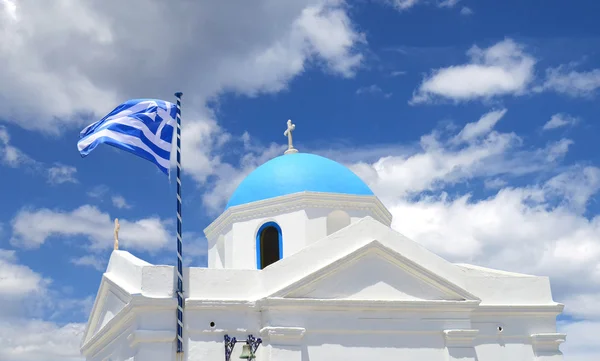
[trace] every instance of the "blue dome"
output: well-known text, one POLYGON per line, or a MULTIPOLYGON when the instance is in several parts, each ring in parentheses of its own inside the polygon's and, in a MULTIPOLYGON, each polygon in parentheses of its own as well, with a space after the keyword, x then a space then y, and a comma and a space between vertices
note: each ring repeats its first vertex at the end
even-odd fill
POLYGON ((336 193, 355 195, 373 195, 371 189, 354 173, 344 166, 330 159, 313 154, 303 153, 294 153, 280 156, 270 160, 257 168, 244 179, 230 198, 226 208, 295 193, 307 191, 317 192, 336 193))

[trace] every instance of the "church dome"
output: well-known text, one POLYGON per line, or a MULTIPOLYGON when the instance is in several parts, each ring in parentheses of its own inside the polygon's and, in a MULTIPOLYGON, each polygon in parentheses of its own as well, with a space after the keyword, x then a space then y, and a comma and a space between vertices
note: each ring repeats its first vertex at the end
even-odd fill
POLYGON ((346 167, 334 161, 324 157, 307 153, 293 153, 280 156, 270 160, 257 168, 242 181, 229 200, 226 208, 272 198, 306 191, 355 195, 373 195, 371 189, 354 173, 346 167))

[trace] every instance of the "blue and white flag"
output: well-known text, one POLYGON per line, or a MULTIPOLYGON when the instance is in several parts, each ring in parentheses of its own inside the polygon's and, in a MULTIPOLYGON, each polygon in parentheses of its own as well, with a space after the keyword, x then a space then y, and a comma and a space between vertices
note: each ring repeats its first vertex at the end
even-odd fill
POLYGON ((102 119, 88 126, 81 131, 78 147, 80 153, 84 158, 99 144, 104 143, 132 153, 156 164, 162 172, 169 175, 170 159, 177 109, 175 104, 163 100, 153 99, 134 99, 122 103, 102 119))

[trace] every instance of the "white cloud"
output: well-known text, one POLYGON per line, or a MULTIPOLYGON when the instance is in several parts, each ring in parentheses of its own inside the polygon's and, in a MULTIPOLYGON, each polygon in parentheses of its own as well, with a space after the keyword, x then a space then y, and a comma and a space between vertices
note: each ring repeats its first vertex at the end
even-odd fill
POLYGON ((239 164, 235 164, 222 163, 217 167, 212 181, 207 185, 207 189, 203 196, 203 203, 210 215, 217 215, 222 212, 225 205, 229 197, 234 191, 242 180, 253 170, 258 166, 278 155, 282 155, 286 147, 279 144, 272 144, 268 147, 264 148, 260 146, 251 145, 250 140, 246 140, 246 145, 244 149, 245 154, 240 160, 239 164))
POLYGON ((550 144, 543 151, 546 155, 546 160, 549 162, 553 162, 561 158, 568 152, 568 148, 575 142, 569 139, 562 139, 558 141, 550 144))
POLYGON ((77 172, 76 168, 72 166, 63 165, 63 164, 58 163, 48 169, 48 182, 51 184, 74 183, 79 183, 75 176, 77 172))
MULTIPOLYGON (((563 139, 549 144, 545 148, 526 150, 521 148, 523 140, 514 133, 499 133, 492 128, 507 113, 506 109, 500 109, 483 115, 479 120, 467 124, 456 134, 448 135, 435 131, 422 137, 418 148, 393 146, 368 149, 344 149, 339 152, 325 150, 316 152, 350 165, 352 169, 365 179, 380 196, 388 196, 393 199, 416 195, 422 192, 442 189, 447 185, 456 184, 475 177, 519 176, 544 170, 552 169, 568 150, 571 140, 563 139), (371 163, 361 160, 374 159, 371 163), (396 155, 382 156, 391 153, 397 153, 396 155)), ((239 164, 220 164, 208 185, 208 189, 203 197, 203 203, 212 215, 218 215, 222 210, 227 200, 245 176, 262 163, 283 152, 283 146, 273 144, 267 148, 257 146, 244 148, 245 155, 239 164)))
POLYGON ((12 320, 7 322, 0 321, 0 359, 14 361, 35 361, 39 360, 52 361, 78 361, 83 359, 80 354, 79 349, 79 344, 82 337, 85 325, 80 323, 70 323, 62 326, 52 322, 48 322, 34 319, 25 319, 16 321, 12 320))
POLYGON ((581 72, 574 69, 574 65, 563 65, 553 68, 546 69, 546 76, 544 82, 540 85, 532 89, 537 92, 548 91, 553 91, 559 93, 568 95, 572 97, 592 97, 600 87, 600 69, 595 69, 588 71, 581 72))
POLYGON ((548 196, 552 195, 557 196, 561 199, 561 205, 567 207, 580 214, 584 212, 587 207, 587 203, 593 195, 597 193, 600 188, 600 168, 588 166, 589 167, 573 167, 568 171, 559 174, 550 179, 546 182, 544 190, 548 196))
MULTIPOLYGON (((183 170, 192 176, 194 180, 200 184, 204 183, 208 177, 214 173, 216 168, 221 164, 221 160, 218 154, 222 147, 231 140, 232 136, 220 127, 215 120, 211 117, 212 111, 206 110, 207 115, 201 116, 190 122, 189 121, 182 125, 182 136, 181 161, 183 170)), ((174 165, 176 153, 172 152, 171 160, 174 165)))
POLYGON ((505 180, 498 178, 491 178, 493 179, 488 179, 484 180, 484 187, 488 189, 498 189, 502 188, 508 184, 509 183, 505 180))
POLYGON ((225 91, 253 96, 266 92, 277 92, 286 88, 288 82, 311 65, 321 66, 325 71, 344 77, 351 77, 362 64, 362 55, 357 47, 365 43, 365 36, 356 30, 346 13, 346 4, 340 0, 294 0, 277 7, 255 3, 242 6, 223 6, 207 1, 170 5, 167 9, 161 1, 133 0, 130 6, 138 9, 135 21, 120 10, 121 2, 108 0, 97 6, 72 0, 39 4, 31 0, 17 2, 18 21, 1 22, 0 28, 0 74, 6 86, 0 89, 0 96, 5 100, 0 106, 5 119, 19 126, 52 134, 59 134, 62 129, 78 127, 103 115, 123 100, 141 95, 170 99, 174 90, 183 90, 183 170, 202 185, 222 167, 219 153, 228 142, 237 141, 239 134, 231 135, 216 124, 213 111, 205 106, 207 100, 213 100, 225 91), (162 21, 166 11, 179 21, 172 24, 162 21), (65 52, 64 39, 69 39, 70 47, 65 52), (178 89, 170 88, 173 83, 180 84, 178 89), (240 42, 239 34, 244 34, 244 41, 240 42))
POLYGON ((356 94, 375 93, 382 92, 382 90, 378 85, 374 84, 373 84, 369 86, 362 87, 356 90, 356 94))
POLYGON ((386 93, 378 86, 379 85, 373 84, 369 86, 362 87, 356 90, 356 94, 358 95, 365 94, 380 94, 384 96, 385 98, 389 98, 392 94, 393 93, 386 93))
POLYGON ((466 124, 464 128, 460 132, 452 141, 456 143, 468 142, 478 138, 483 135, 488 134, 494 128, 496 124, 506 113, 507 109, 501 109, 503 110, 493 111, 488 113, 483 116, 476 122, 466 124))
POLYGON ((87 193, 88 196, 97 200, 97 202, 102 202, 109 199, 113 206, 119 209, 130 209, 133 207, 122 195, 116 194, 110 195, 111 190, 105 185, 97 185, 90 189, 87 193))
POLYGON ((468 7, 465 6, 461 8, 460 14, 463 15, 467 16, 468 15, 472 15, 474 13, 472 9, 468 7))
POLYGON ((456 6, 461 0, 381 0, 397 9, 399 11, 404 11, 414 7, 415 6, 421 4, 430 5, 434 5, 440 8, 452 8, 456 6))
MULTIPOLYGON (((172 97, 173 90, 183 90, 182 161, 183 170, 201 185, 223 168, 219 152, 231 141, 237 141, 239 136, 229 134, 216 123, 213 111, 205 107, 205 102, 224 92, 234 92, 251 96, 266 92, 282 91, 293 77, 302 73, 309 64, 318 64, 326 71, 350 78, 362 63, 362 56, 356 47, 365 42, 364 35, 356 31, 346 13, 345 3, 340 0, 294 0, 277 7, 248 4, 244 6, 226 7, 205 1, 169 6, 168 12, 179 21, 173 24, 161 21, 166 9, 161 1, 141 1, 135 22, 120 10, 120 2, 115 0, 103 1, 101 7, 70 0, 40 5, 36 1, 24 0, 17 3, 21 20, 1 23, 0 32, 0 75, 8 86, 0 90, 0 96, 5 99, 0 108, 6 119, 22 127, 54 134, 67 127, 82 126, 84 119, 80 114, 94 113, 93 119, 104 114, 119 102, 141 94, 158 97, 172 97), (64 49, 64 39, 70 39, 70 52, 64 49), (165 92, 174 83, 180 84, 180 88, 165 92), (244 34, 244 41, 240 42, 239 34, 244 34), (14 74, 28 74, 24 78, 14 74), (121 61, 114 61, 116 55, 121 61)), ((16 163, 14 148, 5 148, 12 151, 11 163, 16 163)))
MULTIPOLYGON (((13 237, 10 242, 15 246, 31 249, 36 248, 46 242, 49 237, 56 236, 81 236, 87 238, 91 249, 96 250, 106 249, 113 246, 113 234, 114 224, 108 213, 101 212, 98 208, 90 205, 85 205, 69 212, 60 211, 45 208, 39 209, 24 209, 18 212, 12 221, 13 237)), ((120 245, 125 249, 155 251, 165 246, 172 237, 167 229, 167 222, 156 217, 133 220, 119 219, 120 227, 119 237, 120 245)))
POLYGON ((15 168, 24 165, 34 165, 37 163, 19 149, 15 147, 11 144, 11 138, 6 127, 0 125, 0 163, 1 163, 7 166, 15 168))
POLYGON ((119 195, 116 195, 111 197, 111 199, 114 206, 120 209, 129 209, 132 207, 125 199, 125 198, 119 195))
POLYGON ((437 5, 440 7, 451 8, 455 6, 459 3, 460 0, 443 0, 437 5))
POLYGON ((87 303, 89 308, 89 300, 82 302, 78 300, 58 300, 50 297, 54 295, 49 288, 51 280, 34 271, 30 268, 18 262, 15 251, 0 249, 0 297, 2 304, 0 311, 0 359, 14 361, 32 361, 41 359, 50 361, 81 360, 78 348, 83 331, 84 325, 75 323, 61 326, 54 323, 31 318, 31 313, 35 314, 39 308, 48 309, 52 312, 65 312, 71 315, 79 313, 76 307, 87 303), (59 305, 66 305, 69 309, 60 309, 59 305))
POLYGON ((10 250, 0 249, 0 295, 4 301, 8 298, 24 298, 30 296, 35 293, 43 293, 50 281, 46 279, 26 266, 18 264, 15 251, 10 250))
POLYGON ((32 158, 11 143, 11 138, 5 126, 0 125, 0 164, 13 168, 24 168, 35 174, 40 174, 44 176, 49 184, 79 183, 75 176, 77 170, 75 167, 66 165, 59 163, 49 166, 32 158))
POLYGON ((419 149, 406 151, 394 156, 384 156, 371 163, 356 161, 350 167, 365 180, 379 196, 391 199, 414 196, 424 191, 434 191, 478 177, 496 177, 502 175, 510 175, 517 176, 548 169, 554 167, 568 149, 571 140, 562 140, 550 144, 545 148, 533 150, 525 150, 521 147, 523 140, 514 133, 500 133, 491 128, 506 114, 506 110, 497 110, 483 115, 478 121, 466 124, 457 134, 446 135, 438 130, 421 137, 419 149))
POLYGON ((345 12, 342 8, 317 6, 309 6, 303 10, 301 15, 294 24, 302 35, 307 41, 314 53, 319 54, 326 62, 329 69, 342 75, 348 77, 353 76, 356 69, 361 63, 363 56, 357 53, 352 54, 351 50, 357 44, 366 42, 364 35, 353 31, 351 22, 345 12))
MULTIPOLYGON (((595 268, 600 256, 600 245, 593 241, 600 234, 599 219, 588 220, 580 214, 580 210, 573 210, 568 205, 556 204, 556 194, 541 184, 522 188, 503 188, 495 195, 487 199, 475 200, 468 194, 454 198, 444 194, 438 196, 422 197, 415 201, 404 199, 386 202, 394 216, 394 228, 437 253, 454 261, 469 262, 505 270, 551 276, 556 291, 600 285, 600 279, 596 279, 595 268), (572 278, 581 271, 590 277, 575 283, 572 278), (587 249, 586 253, 580 253, 580 249, 587 249)), ((565 293, 558 293, 559 299, 564 299, 565 293)), ((584 188, 586 184, 571 183, 584 188)))
POLYGON ((444 98, 456 101, 464 101, 480 99, 489 99, 497 96, 524 93, 534 76, 535 59, 524 51, 523 46, 510 39, 506 39, 484 49, 474 46, 466 53, 470 59, 469 63, 435 70, 432 74, 426 77, 413 95, 411 103, 415 104, 434 101, 439 98, 444 98))
POLYGON ((542 130, 549 130, 558 128, 566 126, 571 126, 576 124, 580 121, 578 118, 562 113, 558 113, 553 115, 552 115, 550 120, 544 124, 542 130))
POLYGON ((421 2, 421 0, 389 0, 387 1, 397 9, 401 11, 404 10, 411 8, 417 4, 421 2))
POLYGON ((564 322, 559 324, 559 332, 567 333, 567 340, 561 347, 565 360, 572 361, 595 361, 599 359, 600 351, 600 343, 598 343, 598 334, 600 334, 600 322, 596 321, 581 321, 569 323, 564 322))
POLYGON ((57 134, 66 126, 81 126, 85 121, 81 115, 93 112, 95 117, 103 115, 126 98, 145 96, 170 97, 175 90, 183 90, 188 105, 201 112, 205 101, 226 91, 252 95, 284 89, 288 81, 303 72, 308 63, 321 63, 326 70, 345 77, 352 76, 363 60, 356 47, 364 42, 364 36, 355 30, 347 15, 344 2, 340 0, 292 0, 274 8, 269 2, 227 6, 209 1, 165 5, 162 1, 131 0, 130 7, 138 9, 134 20, 121 9, 121 1, 107 0, 97 6, 74 0, 40 3, 34 0, 22 0, 15 3, 19 21, 2 21, 0 27, 0 74, 5 85, 0 91, 0 97, 5 99, 0 106, 0 111, 6 119, 22 127, 57 134), (163 22, 166 11, 178 22, 163 22), (69 49, 64 48, 65 38, 69 40, 69 49), (172 84, 179 84, 180 89, 172 89, 172 84), (245 34, 242 43, 239 34, 245 34))
POLYGON ((597 306, 600 301, 600 291, 596 292, 588 293, 584 291, 582 293, 566 296, 564 301, 565 305, 565 312, 566 312, 576 318, 581 319, 585 319, 600 320, 600 311, 597 306))
POLYGON ((72 318, 87 316, 92 304, 92 298, 88 297, 81 299, 71 296, 66 298, 64 292, 59 292, 51 288, 53 281, 24 264, 20 263, 15 250, 0 249, 0 298, 2 306, 0 310, 0 360, 21 361, 32 361, 41 359, 51 361, 80 360, 79 345, 83 331, 84 325, 80 323, 58 324, 40 319, 46 316, 49 320, 66 316, 72 318))
POLYGON ((71 263, 80 266, 90 266, 98 271, 102 272, 106 271, 107 261, 103 260, 97 255, 86 255, 71 259, 71 263))
POLYGON ((105 185, 99 185, 94 187, 89 191, 87 193, 88 196, 94 198, 98 199, 102 199, 109 191, 109 188, 105 185))
POLYGON ((16 4, 14 1, 10 0, 0 0, 0 4, 2 8, 1 10, 0 8, 0 16, 5 16, 10 20, 15 21, 13 20, 17 20, 17 9, 16 4))

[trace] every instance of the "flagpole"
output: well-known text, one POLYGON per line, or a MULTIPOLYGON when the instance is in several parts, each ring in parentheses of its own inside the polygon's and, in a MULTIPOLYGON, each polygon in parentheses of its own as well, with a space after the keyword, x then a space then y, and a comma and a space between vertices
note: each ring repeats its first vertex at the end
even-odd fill
POLYGON ((176 159, 177 205, 177 289, 176 291, 178 303, 177 310, 177 354, 180 355, 183 361, 183 313, 184 304, 183 293, 183 277, 182 254, 182 220, 181 211, 182 207, 181 194, 181 181, 180 179, 181 167, 181 100, 182 92, 178 92, 174 94, 177 99, 177 105, 176 120, 177 124, 176 135, 176 159))

